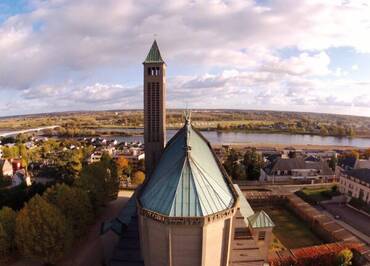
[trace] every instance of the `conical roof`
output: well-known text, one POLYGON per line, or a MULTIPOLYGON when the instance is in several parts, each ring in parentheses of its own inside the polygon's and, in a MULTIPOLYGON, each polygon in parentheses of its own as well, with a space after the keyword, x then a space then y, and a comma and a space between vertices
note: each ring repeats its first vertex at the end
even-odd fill
POLYGON ((253 228, 259 228, 274 227, 275 225, 267 213, 266 213, 262 210, 248 217, 249 225, 253 228))
POLYGON ((157 166, 148 182, 143 189, 140 201, 143 208, 166 216, 177 217, 193 217, 206 216, 232 207, 237 197, 232 190, 232 183, 222 169, 208 142, 204 138, 201 134, 192 127, 188 120, 184 127, 178 131, 176 135, 169 142, 157 166))
POLYGON ((163 59, 162 59, 160 51, 156 41, 155 39, 148 54, 144 62, 145 63, 164 63, 163 59))

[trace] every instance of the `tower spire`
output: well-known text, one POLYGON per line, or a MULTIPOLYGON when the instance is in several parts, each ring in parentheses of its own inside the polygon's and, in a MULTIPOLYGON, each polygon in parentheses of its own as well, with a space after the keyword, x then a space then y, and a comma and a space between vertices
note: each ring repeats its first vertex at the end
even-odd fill
POLYGON ((155 39, 143 64, 144 66, 144 128, 145 162, 146 175, 149 179, 160 158, 166 142, 166 106, 165 102, 166 90, 166 66, 159 50, 156 40, 155 39))
POLYGON ((156 40, 154 39, 153 43, 149 52, 144 62, 145 63, 164 63, 164 60, 162 58, 158 45, 156 40))

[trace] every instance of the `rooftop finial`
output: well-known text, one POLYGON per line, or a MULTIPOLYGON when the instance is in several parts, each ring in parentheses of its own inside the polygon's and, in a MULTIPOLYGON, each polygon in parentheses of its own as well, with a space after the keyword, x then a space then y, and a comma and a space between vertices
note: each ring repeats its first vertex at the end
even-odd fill
POLYGON ((190 139, 190 130, 191 124, 190 126, 191 120, 191 112, 186 108, 185 112, 184 110, 185 123, 187 132, 186 133, 186 146, 184 147, 188 154, 189 154, 191 150, 190 139))
POLYGON ((190 124, 191 122, 191 112, 188 108, 187 104, 186 103, 186 108, 184 112, 185 122, 186 124, 190 124))

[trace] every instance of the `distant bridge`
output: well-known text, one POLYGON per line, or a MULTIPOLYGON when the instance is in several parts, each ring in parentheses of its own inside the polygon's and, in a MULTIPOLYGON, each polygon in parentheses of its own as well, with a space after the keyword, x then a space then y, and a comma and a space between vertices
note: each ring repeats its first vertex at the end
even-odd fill
POLYGON ((59 127, 61 126, 46 126, 48 127, 43 127, 28 129, 21 130, 15 131, 6 132, 0 133, 0 137, 15 136, 19 134, 25 133, 36 132, 49 129, 54 129, 59 127))

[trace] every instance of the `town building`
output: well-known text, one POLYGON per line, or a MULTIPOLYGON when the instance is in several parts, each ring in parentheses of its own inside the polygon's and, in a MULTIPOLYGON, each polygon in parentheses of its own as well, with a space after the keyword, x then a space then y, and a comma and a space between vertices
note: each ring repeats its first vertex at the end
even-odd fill
POLYGON ((131 165, 133 169, 138 169, 140 162, 141 161, 145 159, 145 154, 142 148, 138 147, 128 147, 121 150, 116 150, 115 155, 114 153, 114 158, 117 159, 121 156, 128 160, 129 164, 131 165))
POLYGON ((274 181, 272 182, 295 180, 316 180, 329 181, 335 178, 334 172, 328 165, 326 161, 319 160, 319 161, 311 159, 307 160, 301 157, 295 158, 278 158, 273 162, 263 169, 261 171, 260 181, 274 181))
POLYGON ((360 169, 356 169, 345 171, 340 175, 339 188, 340 192, 352 198, 362 199, 361 200, 370 204, 370 169, 366 168, 362 168, 360 169))
POLYGON ((103 152, 101 151, 96 151, 94 152, 90 155, 90 156, 88 160, 88 163, 93 163, 100 162, 101 158, 103 154, 103 152))
POLYGON ((338 162, 338 166, 343 170, 349 170, 354 169, 357 161, 358 160, 354 157, 343 157, 345 158, 340 158, 338 162))
POLYGON ((358 169, 365 168, 370 169, 370 159, 364 160, 366 159, 357 159, 354 166, 354 169, 358 169))
POLYGON ((12 177, 14 172, 13 170, 13 166, 11 162, 9 160, 5 159, 0 159, 0 170, 3 177, 12 177))

